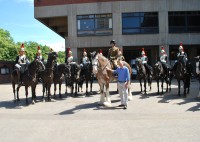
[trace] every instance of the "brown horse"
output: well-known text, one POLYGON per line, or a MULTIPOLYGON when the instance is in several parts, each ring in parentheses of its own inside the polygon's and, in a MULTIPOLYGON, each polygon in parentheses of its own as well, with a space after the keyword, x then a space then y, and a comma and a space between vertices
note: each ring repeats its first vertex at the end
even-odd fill
POLYGON ((48 99, 49 102, 51 100, 50 97, 51 94, 50 93, 51 85, 53 81, 53 71, 55 60, 56 60, 58 56, 56 52, 52 52, 48 54, 48 59, 46 65, 46 67, 44 71, 41 71, 39 75, 42 81, 43 87, 43 102, 45 98, 44 97, 45 90, 46 88, 46 92, 48 99))
POLYGON ((56 97, 55 94, 56 94, 57 84, 59 84, 59 94, 60 98, 62 97, 61 94, 61 86, 64 80, 65 80, 65 76, 68 75, 70 75, 70 65, 64 64, 60 64, 54 68, 53 75, 54 89, 54 97, 56 97))
MULTIPOLYGON (((24 72, 24 74, 22 76, 22 82, 24 83, 26 95, 26 104, 28 104, 28 87, 31 86, 32 92, 32 102, 34 105, 36 97, 35 92, 35 90, 37 82, 36 75, 39 70, 44 70, 44 65, 40 60, 36 59, 28 65, 28 70, 24 72)), ((17 72, 17 70, 14 70, 11 75, 11 80, 13 89, 14 97, 14 101, 16 102, 15 88, 15 84, 17 84, 19 85, 17 87, 17 101, 19 101, 19 89, 22 85, 23 84, 18 84, 19 83, 19 78, 17 72)))
MULTIPOLYGON (((101 55, 98 53, 97 55, 95 51, 89 54, 91 54, 93 68, 93 72, 96 76, 100 87, 100 91, 101 95, 99 104, 102 105, 109 106, 107 107, 111 106, 111 102, 109 92, 109 83, 115 79, 114 75, 110 72, 106 70, 106 67, 111 68, 111 64, 109 60, 105 57, 101 55), (106 88, 106 92, 104 92, 104 87, 106 88)), ((128 94, 129 100, 132 100, 132 96, 130 90, 131 90, 130 85, 131 81, 130 80, 129 85, 128 94)), ((130 66, 125 62, 124 61, 124 65, 128 67, 130 73, 131 75, 131 71, 132 73, 130 66)))

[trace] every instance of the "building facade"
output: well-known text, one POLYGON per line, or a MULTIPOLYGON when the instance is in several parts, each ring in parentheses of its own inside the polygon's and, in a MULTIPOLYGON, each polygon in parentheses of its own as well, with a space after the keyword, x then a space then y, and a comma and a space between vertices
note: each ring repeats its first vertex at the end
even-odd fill
POLYGON ((117 43, 117 46, 121 48, 125 57, 126 62, 139 56, 142 48, 144 48, 149 59, 149 62, 152 66, 159 58, 161 46, 164 46, 169 57, 170 65, 176 59, 176 55, 180 42, 182 42, 189 59, 195 64, 193 57, 199 55, 200 55, 200 21, 196 19, 200 19, 200 0, 34 0, 34 14, 35 18, 64 38, 65 42, 66 48, 70 47, 73 53, 73 56, 79 61, 85 48, 87 52, 97 50, 103 49, 103 53, 106 57, 107 52, 110 47, 110 40, 115 39, 117 43))
POLYGON ((11 81, 11 74, 14 68, 14 64, 16 64, 12 61, 1 61, 0 59, 0 84, 5 83, 10 83, 11 81))

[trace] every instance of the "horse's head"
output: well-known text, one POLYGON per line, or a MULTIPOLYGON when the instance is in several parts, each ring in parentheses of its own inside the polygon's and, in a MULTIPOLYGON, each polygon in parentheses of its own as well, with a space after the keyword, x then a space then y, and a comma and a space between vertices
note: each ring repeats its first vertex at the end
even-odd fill
POLYGON ((154 66, 153 70, 154 76, 155 76, 159 77, 162 71, 162 64, 158 61, 154 66))
POLYGON ((33 62, 35 64, 35 68, 38 72, 39 71, 45 70, 45 67, 42 61, 37 59, 36 58, 33 62))
POLYGON ((53 60, 53 61, 57 59, 58 55, 57 52, 52 52, 48 53, 48 60, 53 60))
POLYGON ((92 52, 90 52, 92 64, 93 69, 93 73, 96 74, 97 74, 98 70, 97 65, 98 67, 98 55, 97 57, 98 53, 97 55, 96 51, 92 52))
POLYGON ((70 71, 71 69, 71 77, 72 77, 77 80, 79 79, 80 75, 81 67, 77 64, 70 64, 71 66, 70 71))
POLYGON ((183 74, 186 74, 187 70, 186 69, 186 60, 184 55, 180 55, 178 58, 178 67, 176 68, 180 69, 183 74))

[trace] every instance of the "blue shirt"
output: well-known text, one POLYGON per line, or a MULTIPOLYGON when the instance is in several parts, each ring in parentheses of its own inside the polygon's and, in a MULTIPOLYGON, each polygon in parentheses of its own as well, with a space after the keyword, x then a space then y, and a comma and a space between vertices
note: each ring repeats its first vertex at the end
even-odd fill
POLYGON ((123 66, 123 68, 118 67, 115 71, 114 69, 114 73, 117 73, 118 75, 118 81, 120 81, 125 82, 130 80, 130 74, 128 68, 125 66, 123 66))

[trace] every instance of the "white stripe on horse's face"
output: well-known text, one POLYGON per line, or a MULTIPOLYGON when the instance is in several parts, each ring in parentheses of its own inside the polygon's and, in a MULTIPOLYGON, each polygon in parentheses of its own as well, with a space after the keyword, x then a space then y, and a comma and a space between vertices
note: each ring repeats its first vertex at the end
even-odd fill
POLYGON ((97 68, 98 62, 98 57, 96 56, 92 61, 93 69, 93 73, 96 74, 97 74, 98 70, 97 68))

